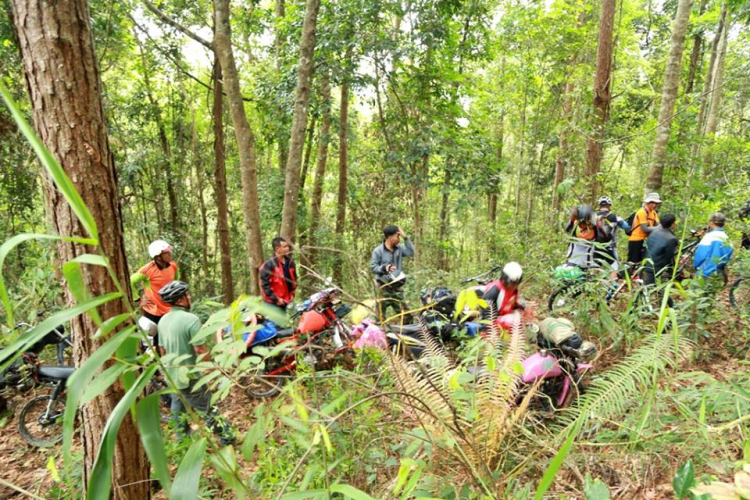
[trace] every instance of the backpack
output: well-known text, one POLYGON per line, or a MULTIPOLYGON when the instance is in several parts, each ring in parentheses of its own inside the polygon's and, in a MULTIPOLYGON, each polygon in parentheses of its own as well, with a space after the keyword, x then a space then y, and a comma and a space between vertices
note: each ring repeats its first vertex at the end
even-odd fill
POLYGON ((616 228, 613 224, 609 219, 610 214, 606 213, 597 215, 596 228, 596 241, 599 243, 610 243, 613 239, 616 228))
POLYGON ((637 212, 633 212, 629 217, 625 219, 625 221, 628 225, 631 228, 625 232, 628 236, 631 235, 634 229, 633 225, 636 215, 637 212))

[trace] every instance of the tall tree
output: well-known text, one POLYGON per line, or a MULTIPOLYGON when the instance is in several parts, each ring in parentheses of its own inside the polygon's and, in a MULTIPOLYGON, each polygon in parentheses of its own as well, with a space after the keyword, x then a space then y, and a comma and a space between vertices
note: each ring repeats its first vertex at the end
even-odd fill
MULTIPOLYGON (((720 41, 712 81, 713 92, 711 93, 710 106, 706 122, 705 135, 708 139, 712 141, 717 130, 721 103, 724 70, 726 54, 728 42, 728 34, 731 23, 726 20, 726 26, 720 41)), ((704 167, 703 171, 705 179, 709 177, 713 167, 710 154, 710 152, 704 157, 704 167)))
POLYGON ((215 169, 214 176, 216 188, 217 220, 221 266, 222 294, 225 304, 230 304, 234 299, 234 295, 231 258, 231 245, 228 218, 227 188, 223 113, 223 88, 221 66, 215 57, 214 66, 214 84, 212 113, 214 140, 213 145, 215 169))
MULTIPOLYGON (((86 0, 60 0, 51 3, 40 0, 13 0, 12 7, 35 126, 40 138, 70 177, 101 231, 99 235, 100 246, 114 272, 114 277, 123 285, 129 281, 113 155, 108 140, 101 94, 101 84, 91 31, 89 6, 86 0)), ((138 500, 150 498, 149 466, 134 423, 128 413, 123 421, 116 441, 112 466, 113 489, 119 498, 138 500)), ((84 482, 88 484, 107 419, 125 393, 117 382, 111 389, 83 405, 81 423, 84 458, 84 482)), ((51 178, 43 183, 46 210, 55 232, 61 235, 85 236, 85 231, 65 199, 55 188, 51 178)), ((88 314, 71 320, 75 366, 81 366, 105 340, 94 336, 98 326, 88 314)), ((106 268, 98 266, 84 266, 84 284, 92 295, 101 295, 116 291, 116 286, 106 268)), ((62 241, 57 250, 62 261, 69 261, 90 251, 86 246, 62 241)), ((106 303, 97 309, 103 320, 128 312, 126 299, 106 303)), ((68 287, 65 298, 71 303, 76 299, 68 287)))
MULTIPOLYGON (((723 3, 715 37, 712 43, 712 47, 711 54, 701 97, 699 113, 697 121, 697 136, 705 135, 706 113, 711 98, 713 82, 713 77, 719 50, 719 43, 723 35, 726 21, 727 10, 726 3, 723 3)), ((698 155, 700 148, 700 141, 696 141, 693 148, 693 154, 698 155)))
POLYGON ((258 202, 257 169, 255 150, 255 138, 248 121, 240 88, 240 82, 231 43, 229 0, 214 0, 214 20, 215 30, 214 49, 220 63, 238 146, 240 162, 245 226, 250 269, 250 283, 251 293, 260 294, 258 270, 263 261, 262 238, 260 227, 260 216, 258 202))
MULTIPOLYGON (((703 46, 703 33, 702 29, 698 29, 693 36, 693 46, 691 54, 689 71, 685 88, 685 95, 690 95, 693 91, 696 73, 700 62, 703 46)), ((708 0, 701 0, 699 11, 699 15, 703 15, 708 4, 708 0)))
POLYGON ((318 143, 318 149, 315 174, 311 204, 309 235, 308 239, 310 267, 314 267, 317 262, 317 231, 320 224, 323 187, 330 139, 331 115, 331 94, 329 77, 325 76, 321 85, 321 94, 320 105, 322 108, 322 119, 318 143))
POLYGON ((672 29, 670 52, 666 66, 662 92, 662 100, 657 125, 656 136, 652 153, 652 161, 648 175, 646 188, 650 191, 661 189, 662 183, 664 166, 666 162, 666 150, 671 130, 675 102, 677 98, 682 57, 685 45, 685 41, 692 0, 679 0, 672 29))
POLYGON ((307 120, 313 67, 317 20, 321 2, 320 0, 308 0, 304 19, 298 66, 298 78, 296 90, 288 160, 286 165, 285 180, 285 193, 282 213, 281 234, 287 241, 293 242, 296 238, 296 224, 300 186, 300 172, 307 120))
POLYGON ((611 100, 611 77, 614 46, 613 30, 616 7, 616 0, 603 0, 601 6, 597 52, 597 61, 594 85, 594 108, 593 129, 587 140, 587 159, 585 176, 588 181, 588 194, 591 199, 595 197, 599 189, 599 175, 603 153, 603 146, 604 130, 608 119, 611 100))
MULTIPOLYGON (((341 83, 340 96, 339 139, 339 171, 336 220, 335 231, 338 242, 342 242, 345 228, 346 214, 346 202, 348 167, 348 124, 349 102, 349 85, 347 79, 341 83)), ((334 278, 336 282, 340 282, 342 277, 342 262, 338 258, 338 264, 334 269, 334 278)))

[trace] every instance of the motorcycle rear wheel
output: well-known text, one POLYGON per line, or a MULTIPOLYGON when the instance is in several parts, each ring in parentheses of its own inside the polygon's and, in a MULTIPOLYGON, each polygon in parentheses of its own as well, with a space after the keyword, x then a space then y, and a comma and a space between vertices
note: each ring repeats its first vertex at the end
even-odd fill
POLYGON ((250 398, 261 399, 271 397, 277 395, 280 391, 284 383, 284 377, 277 375, 269 375, 268 373, 277 369, 282 363, 278 360, 266 360, 266 367, 261 371, 243 379, 243 383, 245 392, 250 398))
POLYGON ((59 399, 51 403, 49 414, 47 414, 47 408, 51 401, 51 395, 44 395, 33 398, 24 405, 19 415, 18 426, 20 434, 26 442, 35 447, 46 447, 51 446, 62 440, 63 436, 62 420, 65 407, 65 399, 59 399))

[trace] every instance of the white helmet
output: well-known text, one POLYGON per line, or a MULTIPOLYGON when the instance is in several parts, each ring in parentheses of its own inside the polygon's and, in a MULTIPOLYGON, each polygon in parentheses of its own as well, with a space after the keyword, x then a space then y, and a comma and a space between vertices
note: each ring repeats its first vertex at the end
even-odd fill
POLYGON ((523 271, 521 266, 516 262, 509 262, 503 267, 501 275, 501 280, 506 283, 518 283, 522 280, 523 276, 523 271))
POLYGON ((148 250, 149 255, 152 259, 160 255, 164 252, 171 252, 173 247, 166 242, 167 241, 161 240, 155 240, 149 245, 148 250))

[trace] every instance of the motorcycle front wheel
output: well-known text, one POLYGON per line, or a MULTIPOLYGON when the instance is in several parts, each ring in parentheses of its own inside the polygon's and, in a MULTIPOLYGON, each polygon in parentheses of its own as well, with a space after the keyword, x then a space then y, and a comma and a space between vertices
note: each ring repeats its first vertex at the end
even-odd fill
POLYGON ((21 436, 29 444, 36 447, 50 447, 63 439, 63 415, 65 408, 65 398, 52 401, 51 395, 43 395, 32 399, 24 405, 19 415, 18 425, 21 436))
POLYGON ((269 372, 272 372, 281 367, 282 361, 278 359, 270 359, 266 361, 266 367, 257 373, 243 379, 243 383, 245 392, 250 398, 261 399, 271 397, 277 395, 280 391, 284 383, 284 377, 280 375, 270 375, 269 372))

